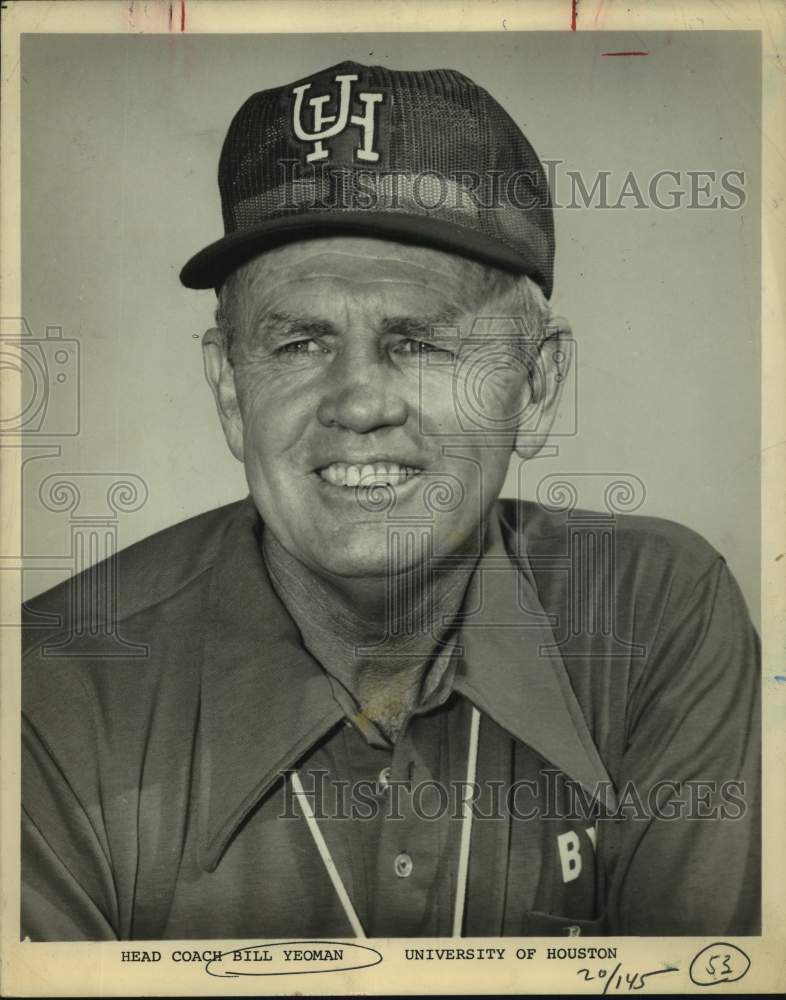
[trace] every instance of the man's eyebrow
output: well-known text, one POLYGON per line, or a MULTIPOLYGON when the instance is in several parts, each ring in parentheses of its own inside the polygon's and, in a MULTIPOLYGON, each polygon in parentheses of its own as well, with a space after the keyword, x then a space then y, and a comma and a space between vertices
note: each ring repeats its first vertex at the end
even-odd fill
POLYGON ((308 337, 329 335, 336 332, 335 326, 330 322, 313 316, 293 314, 285 311, 275 311, 267 314, 261 318, 257 324, 257 332, 274 339, 278 339, 295 334, 303 335, 308 337))
POLYGON ((435 328, 450 326, 455 326, 462 314, 461 310, 454 308, 449 308, 439 313, 425 317, 401 316, 386 317, 381 324, 381 329, 384 334, 393 334, 413 338, 426 337, 435 333, 435 328))
MULTIPOLYGON (((329 321, 313 316, 282 311, 274 311, 263 316, 257 324, 257 330, 261 335, 276 340, 295 335, 310 337, 333 335, 338 332, 334 324, 329 321)), ((387 335, 394 335, 416 339, 434 335, 434 328, 449 326, 455 326, 462 313, 458 308, 448 308, 430 316, 422 317, 404 315, 385 317, 380 324, 380 333, 387 335)))

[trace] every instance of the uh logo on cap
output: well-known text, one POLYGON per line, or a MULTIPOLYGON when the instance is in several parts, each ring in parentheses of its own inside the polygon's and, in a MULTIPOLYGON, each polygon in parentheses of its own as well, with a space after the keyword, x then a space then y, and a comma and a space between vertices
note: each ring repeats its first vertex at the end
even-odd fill
POLYGON ((365 162, 378 162, 380 155, 374 148, 377 107, 383 102, 384 94, 380 92, 367 92, 353 93, 353 85, 358 79, 357 74, 337 74, 333 80, 338 87, 337 108, 335 113, 326 111, 326 107, 335 97, 330 93, 311 97, 307 103, 310 108, 310 121, 303 121, 304 97, 313 84, 309 83, 292 88, 294 99, 292 125, 295 134, 300 141, 313 144, 313 149, 306 156, 307 162, 328 160, 330 154, 323 144, 326 140, 335 139, 352 126, 359 130, 360 145, 354 150, 354 159, 365 162), (350 114, 353 101, 359 101, 365 110, 359 114, 350 114))

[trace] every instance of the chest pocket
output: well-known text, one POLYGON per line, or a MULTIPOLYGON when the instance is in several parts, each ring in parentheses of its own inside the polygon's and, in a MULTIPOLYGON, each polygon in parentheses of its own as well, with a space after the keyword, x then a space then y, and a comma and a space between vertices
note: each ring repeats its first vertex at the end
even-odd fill
POLYGON ((603 933, 603 914, 598 909, 599 886, 595 842, 595 826, 589 823, 555 819, 536 819, 528 822, 513 822, 511 829, 503 933, 507 935, 555 935, 578 936, 603 933))

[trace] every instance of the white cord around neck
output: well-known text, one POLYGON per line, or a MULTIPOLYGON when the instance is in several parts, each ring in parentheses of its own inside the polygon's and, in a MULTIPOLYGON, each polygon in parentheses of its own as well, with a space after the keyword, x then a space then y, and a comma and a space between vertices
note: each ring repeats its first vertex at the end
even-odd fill
POLYGON ((317 822, 307 796, 304 790, 298 773, 293 771, 291 775, 291 781, 294 792, 301 804, 307 824, 320 855, 340 902, 356 936, 364 939, 366 935, 329 850, 317 822))
MULTIPOLYGON (((472 791, 476 777, 480 712, 473 706, 471 720, 466 779, 462 795, 462 820, 456 893, 452 926, 452 937, 461 937, 466 894, 473 814, 472 803, 472 791)), ((367 937, 315 817, 308 795, 304 790, 298 772, 292 771, 291 782, 294 794, 300 803, 307 825, 337 896, 356 937, 361 938, 367 937)))
POLYGON ((466 892, 473 813, 472 804, 472 791, 475 783, 477 763, 480 712, 473 705, 470 729, 470 738, 468 755, 466 780, 463 791, 462 809, 463 809, 456 897, 455 903, 452 936, 461 938, 466 892))

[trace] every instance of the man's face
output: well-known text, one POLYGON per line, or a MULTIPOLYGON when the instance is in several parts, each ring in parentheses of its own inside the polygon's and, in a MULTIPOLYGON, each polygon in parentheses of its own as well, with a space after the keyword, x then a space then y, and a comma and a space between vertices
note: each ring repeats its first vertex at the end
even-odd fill
POLYGON ((473 324, 477 316, 495 315, 493 303, 485 301, 484 268, 473 262, 434 250, 357 237, 337 237, 296 243, 264 254, 250 263, 236 290, 232 316, 236 326, 231 366, 224 357, 218 366, 216 345, 207 373, 216 390, 230 448, 244 463, 251 494, 267 527, 293 556, 323 576, 376 577, 408 568, 429 555, 422 547, 423 534, 430 536, 432 555, 440 557, 477 543, 479 526, 501 490, 515 438, 517 416, 530 395, 523 356, 505 324, 505 336, 496 336, 500 323, 473 324), (446 338, 446 327, 461 330, 446 338))

